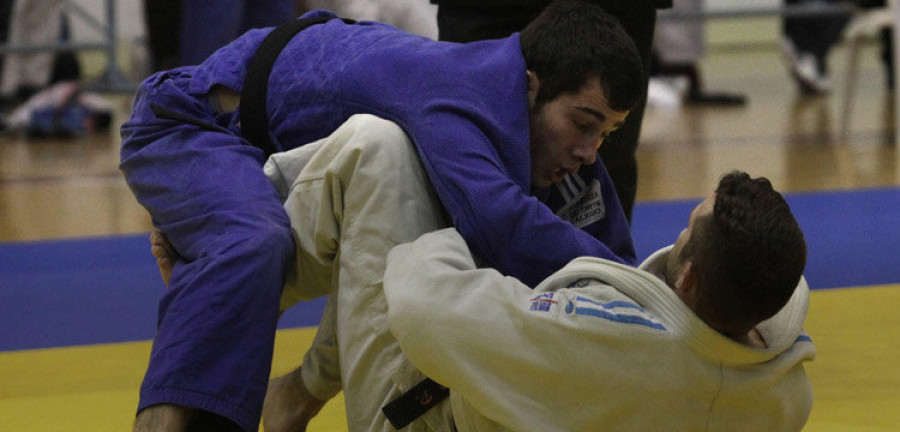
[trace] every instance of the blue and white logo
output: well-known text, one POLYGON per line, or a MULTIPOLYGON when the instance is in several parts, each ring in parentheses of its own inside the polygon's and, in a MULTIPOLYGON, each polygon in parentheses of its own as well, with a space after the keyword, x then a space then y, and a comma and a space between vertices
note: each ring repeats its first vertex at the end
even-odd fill
POLYGON ((658 330, 666 330, 665 326, 662 324, 638 305, 634 303, 626 301, 618 300, 606 302, 600 302, 579 296, 576 300, 574 307, 567 307, 567 313, 573 313, 577 315, 585 315, 620 323, 646 326, 658 330))

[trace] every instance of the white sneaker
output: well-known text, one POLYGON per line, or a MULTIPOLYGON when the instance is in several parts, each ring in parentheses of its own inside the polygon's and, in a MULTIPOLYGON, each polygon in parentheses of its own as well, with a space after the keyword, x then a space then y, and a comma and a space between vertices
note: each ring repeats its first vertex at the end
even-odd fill
POLYGON ((828 94, 831 90, 831 84, 828 78, 820 73, 816 58, 810 54, 801 54, 796 66, 793 71, 793 76, 804 93, 820 95, 828 94))
POLYGON ((783 56, 786 62, 791 74, 804 94, 817 95, 821 95, 828 94, 831 90, 831 84, 829 79, 819 71, 817 59, 812 54, 806 53, 799 53, 796 48, 790 40, 786 38, 782 38, 780 44, 783 56))
POLYGON ((683 103, 683 99, 684 91, 679 88, 671 79, 651 77, 648 84, 648 88, 647 105, 651 107, 657 107, 665 109, 671 109, 681 107, 683 103))

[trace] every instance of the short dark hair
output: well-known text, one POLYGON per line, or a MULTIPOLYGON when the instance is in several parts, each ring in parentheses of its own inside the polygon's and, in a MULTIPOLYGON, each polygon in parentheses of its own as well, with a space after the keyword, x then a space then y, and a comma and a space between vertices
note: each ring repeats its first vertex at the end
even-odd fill
POLYGON ((616 18, 604 11, 600 6, 577 0, 559 0, 552 3, 520 33, 520 41, 527 68, 537 74, 541 84, 536 100, 537 105, 554 99, 562 93, 577 93, 591 78, 598 78, 611 108, 618 111, 630 110, 640 102, 644 94, 643 66, 634 42, 625 31, 616 18))
POLYGON ((697 313, 712 326, 721 332, 741 334, 750 330, 760 322, 773 316, 788 302, 800 280, 805 266, 807 250, 803 233, 786 202, 766 178, 752 178, 746 173, 736 171, 723 176, 718 185, 712 214, 697 219, 689 241, 684 248, 685 257, 692 261, 698 280, 697 313))

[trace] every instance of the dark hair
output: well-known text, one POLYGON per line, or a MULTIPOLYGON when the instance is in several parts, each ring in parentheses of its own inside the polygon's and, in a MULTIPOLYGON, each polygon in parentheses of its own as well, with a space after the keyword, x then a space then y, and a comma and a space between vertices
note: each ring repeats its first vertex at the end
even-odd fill
POLYGON ((559 0, 552 3, 520 33, 520 41, 527 68, 537 74, 541 84, 536 100, 537 105, 552 100, 562 93, 576 93, 592 78, 598 78, 611 108, 618 111, 630 110, 640 102, 644 95, 643 67, 635 44, 615 18, 596 5, 577 0, 559 0))
POLYGON ((742 334, 779 311, 791 297, 802 275, 806 260, 806 245, 804 236, 787 203, 766 178, 752 179, 748 174, 735 171, 724 176, 719 182, 712 214, 695 221, 696 227, 683 251, 692 261, 698 280, 697 313, 711 326, 724 333, 742 334))

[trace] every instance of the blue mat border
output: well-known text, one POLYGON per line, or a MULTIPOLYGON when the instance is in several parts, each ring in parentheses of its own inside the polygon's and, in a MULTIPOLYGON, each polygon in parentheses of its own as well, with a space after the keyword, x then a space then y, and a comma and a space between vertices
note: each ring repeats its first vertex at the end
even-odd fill
MULTIPOLYGON (((164 289, 153 259, 149 255, 149 245, 146 234, 0 244, 0 351, 32 349, 153 339, 155 333, 157 300, 164 289)), ((823 289, 900 283, 900 254, 895 250, 900 244, 900 188, 891 187, 849 191, 798 193, 785 195, 807 237, 809 253, 806 275, 812 289, 823 289)), ((644 258, 655 250, 672 242, 685 225, 691 210, 700 200, 638 203, 634 211, 633 230, 639 257, 644 258)), ((320 319, 324 298, 293 307, 281 319, 280 328, 315 326, 320 319)))

